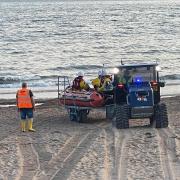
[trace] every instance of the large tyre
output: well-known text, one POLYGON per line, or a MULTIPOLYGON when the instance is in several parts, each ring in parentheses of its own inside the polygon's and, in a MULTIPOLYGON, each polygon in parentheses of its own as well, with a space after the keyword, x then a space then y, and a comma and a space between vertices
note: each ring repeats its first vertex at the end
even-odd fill
POLYGON ((166 104, 162 103, 160 104, 158 104, 155 108, 154 113, 154 117, 156 128, 164 128, 168 127, 168 117, 166 104))
POLYGON ((79 110, 77 113, 77 122, 82 123, 87 121, 88 110, 79 110))
POLYGON ((128 116, 129 112, 129 108, 128 105, 124 104, 125 105, 116 105, 116 114, 114 119, 113 120, 113 125, 118 129, 124 129, 129 128, 129 120, 128 116))

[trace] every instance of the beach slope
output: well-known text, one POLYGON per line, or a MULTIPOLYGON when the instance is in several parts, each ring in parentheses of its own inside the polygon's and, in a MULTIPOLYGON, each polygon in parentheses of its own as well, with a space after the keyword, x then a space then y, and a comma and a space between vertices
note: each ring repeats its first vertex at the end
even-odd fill
POLYGON ((112 127, 111 122, 105 119, 105 113, 100 110, 93 110, 89 115, 87 123, 77 124, 79 123, 69 121, 67 112, 63 108, 57 105, 57 100, 49 100, 36 108, 34 123, 35 133, 31 132, 21 132, 19 126, 19 117, 16 107, 0 107, 0 179, 20 179, 24 180, 37 179, 71 180, 88 179, 94 180, 98 179, 102 180, 131 179, 155 180, 166 179, 180 179, 180 106, 180 97, 163 98, 163 101, 167 103, 169 116, 169 127, 162 129, 156 129, 148 126, 150 120, 130 120, 130 129, 122 130, 118 130, 112 127))

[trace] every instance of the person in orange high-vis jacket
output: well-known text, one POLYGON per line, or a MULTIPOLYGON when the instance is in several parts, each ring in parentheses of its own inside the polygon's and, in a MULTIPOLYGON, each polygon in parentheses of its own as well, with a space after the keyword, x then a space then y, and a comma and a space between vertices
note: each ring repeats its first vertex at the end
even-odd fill
POLYGON ((25 83, 22 83, 22 88, 17 91, 16 98, 16 102, 18 109, 19 113, 20 111, 21 121, 21 131, 25 132, 26 130, 26 121, 28 121, 28 130, 33 132, 36 130, 32 128, 33 122, 33 112, 35 109, 35 103, 33 98, 33 94, 32 91, 27 88, 27 83, 23 82, 25 83))

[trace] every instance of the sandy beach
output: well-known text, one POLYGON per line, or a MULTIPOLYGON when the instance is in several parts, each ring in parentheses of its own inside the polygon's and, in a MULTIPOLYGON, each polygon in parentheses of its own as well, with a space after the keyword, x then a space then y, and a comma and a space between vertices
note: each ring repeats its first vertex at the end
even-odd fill
MULTIPOLYGON (((67 112, 63 107, 59 106, 56 99, 52 100, 44 101, 44 104, 37 106, 35 114, 34 123, 35 132, 21 132, 19 126, 19 117, 16 107, 0 107, 0 173, 0 179, 7 180, 32 180, 30 179, 39 180, 77 180, 81 179, 86 180, 111 180, 132 180, 136 179, 151 180, 180 180, 180 109, 179 105, 180 101, 180 97, 169 97, 162 100, 167 103, 169 119, 169 128, 157 129, 148 126, 150 120, 130 120, 130 128, 125 130, 118 130, 112 127, 111 121, 105 119, 105 113, 101 110, 93 110, 89 115, 87 123, 78 123, 69 121, 67 112)), ((14 101, 9 102, 3 100, 5 105, 14 101)))

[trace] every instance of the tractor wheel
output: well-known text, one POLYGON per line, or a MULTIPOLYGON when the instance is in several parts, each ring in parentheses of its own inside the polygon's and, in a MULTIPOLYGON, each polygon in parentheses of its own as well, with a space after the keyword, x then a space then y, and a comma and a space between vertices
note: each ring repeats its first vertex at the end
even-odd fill
POLYGON ((166 104, 162 103, 163 104, 159 104, 155 107, 154 114, 154 119, 156 123, 154 124, 156 124, 156 128, 164 128, 168 127, 168 117, 166 104))
POLYGON ((125 105, 116 105, 116 115, 114 119, 113 120, 113 125, 118 129, 124 129, 129 128, 129 120, 128 116, 129 112, 129 108, 128 105, 124 104, 125 105))
POLYGON ((77 122, 81 123, 86 122, 88 113, 90 112, 86 110, 79 110, 77 113, 77 122))

